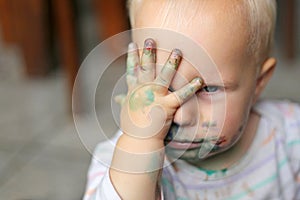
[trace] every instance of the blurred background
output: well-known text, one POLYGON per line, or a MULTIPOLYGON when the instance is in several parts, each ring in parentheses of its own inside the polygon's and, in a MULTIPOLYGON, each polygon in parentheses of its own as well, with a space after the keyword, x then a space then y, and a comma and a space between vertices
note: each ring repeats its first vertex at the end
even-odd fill
MULTIPOLYGON (((75 128, 72 116, 71 103, 72 88, 77 71, 83 60, 92 49, 102 41, 115 34, 129 29, 125 0, 0 0, 0 199, 7 200, 71 200, 82 199, 86 182, 86 175, 91 157, 89 153, 81 142, 75 128)), ((285 98, 300 102, 300 2, 295 0, 279 0, 278 17, 276 33, 276 42, 274 54, 279 60, 275 74, 262 97, 285 98)), ((110 100, 112 88, 116 81, 124 72, 124 56, 111 65, 104 79, 99 82, 96 97, 96 107, 97 113, 101 113, 104 131, 113 134, 117 129, 112 117, 110 100)), ((85 116, 84 96, 79 93, 75 96, 79 103, 75 105, 75 112, 85 116)))

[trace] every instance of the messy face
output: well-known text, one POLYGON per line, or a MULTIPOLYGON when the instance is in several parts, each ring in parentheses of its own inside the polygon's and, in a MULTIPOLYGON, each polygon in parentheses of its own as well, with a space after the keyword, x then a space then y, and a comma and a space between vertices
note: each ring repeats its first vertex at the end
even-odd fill
MULTIPOLYGON (((245 133, 251 107, 255 98, 256 83, 257 77, 257 69, 253 64, 249 56, 246 52, 248 39, 247 26, 244 22, 245 20, 240 12, 234 10, 238 3, 230 3, 227 1, 220 1, 212 0, 198 5, 200 0, 189 4, 189 8, 185 7, 185 10, 178 13, 178 9, 173 9, 164 1, 159 0, 157 1, 146 1, 138 11, 134 28, 143 28, 152 27, 173 30, 182 34, 193 40, 205 49, 215 63, 220 79, 216 78, 216 74, 204 73, 207 69, 199 63, 194 66, 184 59, 185 51, 194 51, 190 49, 183 50, 183 59, 180 65, 171 85, 170 90, 178 90, 187 82, 198 76, 204 79, 204 86, 196 95, 196 96, 185 103, 176 111, 172 125, 165 140, 166 150, 170 155, 176 156, 191 162, 196 162, 213 155, 221 153, 233 146, 244 133, 245 133), (153 13, 159 8, 158 14, 153 13), (209 74, 204 77, 203 74, 209 74), (198 9, 197 13, 194 9, 198 9)), ((166 60, 168 53, 163 51, 157 50, 157 61, 158 65, 156 71, 159 72, 163 63, 166 60)), ((182 6, 177 6, 177 8, 186 6, 186 1, 177 1, 181 2, 182 6)), ((154 38, 157 42, 159 49, 159 44, 163 38, 154 38)), ((133 39, 137 41, 139 37, 146 37, 144 36, 135 35, 133 39)))

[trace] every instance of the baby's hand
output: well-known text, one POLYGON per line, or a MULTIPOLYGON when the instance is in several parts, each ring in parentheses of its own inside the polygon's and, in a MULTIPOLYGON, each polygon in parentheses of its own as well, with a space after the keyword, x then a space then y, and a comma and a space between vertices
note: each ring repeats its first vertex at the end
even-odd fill
POLYGON ((167 61, 159 74, 155 78, 156 60, 156 55, 155 42, 151 39, 146 39, 140 63, 138 52, 138 48, 135 43, 131 43, 128 48, 127 65, 127 73, 126 77, 128 88, 128 92, 122 104, 121 117, 121 128, 124 133, 132 137, 143 139, 147 138, 163 140, 167 133, 176 111, 178 107, 193 95, 196 91, 200 89, 203 82, 201 78, 196 78, 180 89, 170 93, 168 89, 173 78, 180 63, 182 55, 179 49, 174 49, 171 53, 167 61))
POLYGON ((144 199, 145 195, 149 199, 158 199, 158 180, 160 176, 164 160, 164 140, 174 116, 176 109, 196 92, 202 86, 202 79, 196 78, 182 88, 177 91, 169 92, 168 89, 178 67, 182 56, 180 51, 176 49, 173 50, 164 66, 159 74, 155 78, 156 58, 155 42, 151 39, 146 39, 140 64, 137 45, 132 42, 129 46, 129 50, 127 60, 127 71, 126 80, 127 78, 128 91, 124 100, 119 100, 122 104, 121 117, 121 128, 124 134, 120 136, 115 149, 110 169, 110 175, 112 183, 122 198, 123 199, 144 199))

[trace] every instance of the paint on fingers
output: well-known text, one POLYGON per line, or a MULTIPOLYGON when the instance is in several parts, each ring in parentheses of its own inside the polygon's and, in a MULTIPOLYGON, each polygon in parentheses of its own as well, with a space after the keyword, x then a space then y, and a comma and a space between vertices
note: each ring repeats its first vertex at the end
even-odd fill
POLYGON ((135 70, 136 70, 139 63, 138 53, 137 49, 138 51, 138 46, 134 43, 133 42, 129 44, 128 48, 127 65, 127 71, 126 69, 127 75, 135 75, 135 70))
POLYGON ((155 51, 156 47, 155 43, 153 39, 149 38, 150 39, 145 40, 144 45, 143 54, 149 56, 153 56, 154 60, 156 58, 155 55, 155 51))
POLYGON ((180 50, 176 49, 174 49, 171 53, 167 61, 161 70, 156 79, 156 82, 164 86, 168 87, 170 84, 177 70, 181 60, 182 54, 180 50))
POLYGON ((203 81, 200 77, 196 77, 198 78, 195 78, 188 84, 181 89, 177 92, 176 93, 182 103, 184 102, 197 92, 201 87, 203 85, 203 81))
POLYGON ((137 81, 137 77, 136 76, 139 63, 138 47, 137 46, 135 43, 130 43, 128 47, 127 63, 126 68, 126 77, 127 83, 129 87, 129 89, 135 85, 137 81))
POLYGON ((141 64, 139 68, 138 79, 139 82, 142 83, 147 82, 151 82, 154 80, 155 76, 155 71, 156 53, 156 48, 155 41, 152 39, 150 38, 145 40, 144 45, 141 61, 141 64))
POLYGON ((131 95, 129 99, 129 106, 131 111, 143 111, 145 107, 150 106, 155 100, 155 96, 153 90, 149 89, 145 90, 147 91, 142 92, 138 91, 134 91, 131 95))
POLYGON ((167 62, 168 62, 167 64, 172 68, 176 70, 177 70, 181 60, 182 56, 182 54, 180 50, 178 49, 173 49, 169 57, 167 62))
POLYGON ((144 68, 148 66, 145 66, 146 63, 146 65, 150 64, 154 64, 156 61, 156 45, 153 39, 150 38, 145 40, 144 45, 142 57, 141 70, 147 70, 144 68))

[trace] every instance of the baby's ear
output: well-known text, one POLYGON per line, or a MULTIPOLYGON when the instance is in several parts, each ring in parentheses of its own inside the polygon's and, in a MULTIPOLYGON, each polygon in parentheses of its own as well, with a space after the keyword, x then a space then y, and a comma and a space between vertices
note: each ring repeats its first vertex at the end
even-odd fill
POLYGON ((272 76, 273 73, 276 65, 276 59, 272 57, 270 58, 268 58, 263 64, 260 69, 260 71, 257 79, 255 93, 255 97, 253 102, 254 104, 265 87, 272 76))

